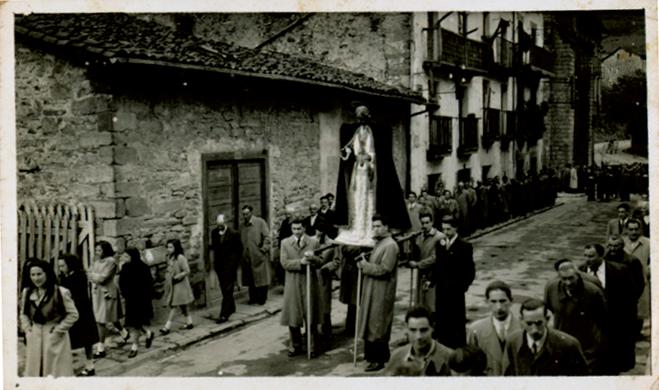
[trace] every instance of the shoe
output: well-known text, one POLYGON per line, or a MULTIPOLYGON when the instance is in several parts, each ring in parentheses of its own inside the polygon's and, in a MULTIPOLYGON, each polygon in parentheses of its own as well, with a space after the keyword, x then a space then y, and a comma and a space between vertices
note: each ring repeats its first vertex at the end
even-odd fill
POLYGON ((289 348, 288 353, 288 357, 292 357, 300 355, 303 353, 302 349, 297 348, 290 350, 289 348))
POLYGON ((124 336, 120 336, 120 341, 118 342, 117 343, 119 347, 123 346, 129 341, 130 335, 128 332, 124 338, 124 336))
POLYGON ((93 368, 91 369, 83 368, 79 373, 77 376, 84 377, 95 376, 95 369, 93 368))
POLYGON ((98 351, 93 354, 93 358, 98 359, 107 357, 106 356, 106 352, 104 351, 98 351))
POLYGON ((164 335, 166 335, 170 333, 170 329, 165 328, 161 328, 160 330, 159 328, 159 332, 164 335))
POLYGON ((152 344, 153 340, 155 336, 155 334, 151 331, 149 331, 149 333, 146 338, 145 343, 146 348, 150 348, 152 344))
POLYGON ((378 371, 384 368, 384 364, 382 363, 372 362, 368 364, 364 371, 367 372, 371 372, 378 371))
POLYGON ((128 355, 129 358, 133 358, 133 357, 137 356, 138 352, 137 350, 133 350, 131 349, 128 355))
POLYGON ((181 330, 189 330, 193 328, 195 326, 192 324, 188 324, 186 325, 181 327, 181 330))
POLYGON ((228 317, 220 316, 222 317, 220 317, 216 320, 215 321, 216 324, 220 324, 224 323, 228 321, 228 317))

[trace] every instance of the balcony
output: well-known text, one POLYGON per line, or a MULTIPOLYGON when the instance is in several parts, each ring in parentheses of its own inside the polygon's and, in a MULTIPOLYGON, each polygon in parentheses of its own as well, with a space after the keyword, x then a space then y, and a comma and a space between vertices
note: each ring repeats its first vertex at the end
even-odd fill
POLYGON ((474 152, 478 151, 478 118, 474 114, 470 114, 466 117, 460 119, 460 135, 458 151, 458 156, 461 158, 467 158, 474 152))
POLYGON ((448 73, 458 68, 466 72, 467 76, 476 75, 482 75, 487 73, 491 59, 491 50, 486 43, 469 39, 461 35, 445 29, 440 29, 440 34, 433 34, 433 52, 428 54, 429 61, 424 62, 424 67, 431 67, 437 70, 443 70, 448 73))
POLYGON ((539 46, 531 45, 528 54, 525 58, 524 64, 530 66, 531 70, 536 71, 546 76, 552 76, 554 67, 555 57, 555 53, 549 51, 539 46))
POLYGON ((440 160, 445 156, 450 154, 452 150, 452 117, 436 116, 431 116, 430 120, 429 139, 429 147, 427 153, 427 161, 436 161, 440 160))

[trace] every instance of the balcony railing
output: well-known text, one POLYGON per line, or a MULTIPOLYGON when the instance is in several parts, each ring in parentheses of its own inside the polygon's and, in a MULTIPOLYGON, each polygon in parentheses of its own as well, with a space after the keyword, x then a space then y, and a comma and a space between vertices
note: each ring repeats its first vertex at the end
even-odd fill
POLYGON ((473 114, 471 114, 466 117, 460 119, 460 136, 458 152, 459 155, 465 156, 478 150, 478 118, 473 114))
POLYGON ((546 71, 553 72, 555 58, 555 54, 541 47, 533 45, 530 49, 529 61, 531 65, 538 68, 546 71))
POLYGON ((432 161, 439 160, 445 155, 450 154, 452 150, 452 124, 453 122, 451 117, 437 116, 431 116, 430 120, 429 139, 429 146, 427 154, 427 160, 432 161))
POLYGON ((465 38, 461 35, 445 29, 441 29, 441 40, 437 48, 438 52, 436 54, 435 61, 456 66, 463 65, 468 68, 483 70, 487 70, 488 61, 490 54, 490 50, 485 43, 465 38))

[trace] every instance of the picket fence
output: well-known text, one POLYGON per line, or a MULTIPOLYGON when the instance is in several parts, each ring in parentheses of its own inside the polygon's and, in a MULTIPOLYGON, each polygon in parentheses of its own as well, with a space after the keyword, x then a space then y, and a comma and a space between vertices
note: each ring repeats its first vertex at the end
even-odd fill
POLYGON ((77 254, 81 259, 86 270, 89 266, 91 261, 94 257, 94 211, 91 206, 83 205, 70 205, 53 203, 49 204, 38 204, 32 201, 18 203, 18 241, 19 271, 27 259, 34 257, 51 262, 54 266, 59 255, 66 253, 77 254))

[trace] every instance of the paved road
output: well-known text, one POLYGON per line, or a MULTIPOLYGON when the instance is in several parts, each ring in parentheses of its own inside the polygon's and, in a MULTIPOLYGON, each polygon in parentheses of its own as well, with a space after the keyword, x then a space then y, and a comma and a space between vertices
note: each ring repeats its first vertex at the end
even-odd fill
MULTIPOLYGON (((541 297, 546 280, 555 276, 552 266, 555 260, 564 257, 581 260, 583 246, 588 243, 601 242, 605 234, 606 221, 615 214, 615 204, 587 202, 583 197, 562 198, 563 205, 473 240, 477 271, 477 277, 467 294, 467 305, 469 321, 486 315, 487 310, 483 294, 485 286, 494 279, 505 280, 512 285, 516 311, 520 302, 527 297, 541 297)), ((288 359, 286 353, 287 329, 279 324, 279 313, 242 328, 192 346, 181 351, 149 359, 123 372, 124 376, 354 376, 363 375, 364 362, 360 360, 355 368, 352 363, 352 340, 336 334, 333 349, 309 362, 304 355, 288 359)), ((397 302, 392 341, 404 339, 403 318, 409 299, 409 270, 400 268, 399 272, 397 302)), ((650 342, 645 340, 638 343, 638 365, 631 373, 643 374, 650 342)), ((333 309, 333 322, 339 331, 345 317, 345 305, 339 303, 335 298, 333 309)), ((272 301, 280 300, 282 295, 274 295, 272 301)))

